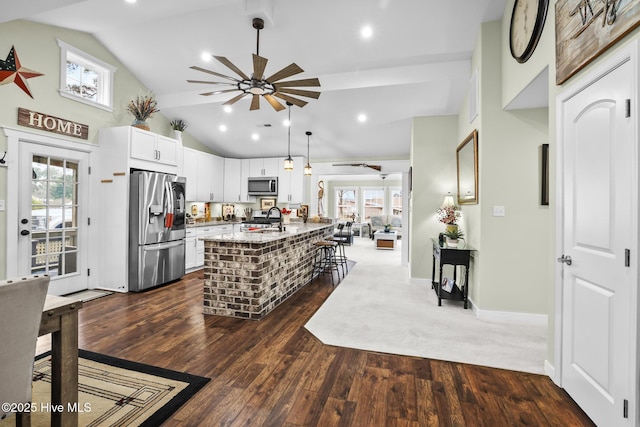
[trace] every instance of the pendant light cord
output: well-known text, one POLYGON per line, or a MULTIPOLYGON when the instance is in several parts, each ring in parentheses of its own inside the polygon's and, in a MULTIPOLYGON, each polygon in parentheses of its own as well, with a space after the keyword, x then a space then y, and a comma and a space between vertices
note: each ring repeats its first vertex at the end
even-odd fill
POLYGON ((290 143, 291 125, 291 104, 288 104, 289 108, 289 112, 288 113, 289 117, 288 134, 288 158, 290 158, 290 143))

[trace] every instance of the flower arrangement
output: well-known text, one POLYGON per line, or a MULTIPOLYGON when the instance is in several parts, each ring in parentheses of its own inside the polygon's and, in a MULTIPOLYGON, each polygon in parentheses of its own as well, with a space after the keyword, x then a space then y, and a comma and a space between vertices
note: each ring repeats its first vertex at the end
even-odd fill
POLYGON ((293 212, 292 211, 291 209, 283 208, 281 210, 281 214, 284 215, 289 215, 293 212))
POLYGON ((182 132, 186 129, 187 126, 185 121, 181 119, 176 119, 170 122, 171 129, 182 132))
POLYGON ((452 206, 440 207, 437 211, 437 217, 439 221, 445 224, 450 225, 457 225, 457 221, 461 218, 460 206, 454 205, 452 206))
POLYGON ((157 107, 157 101, 155 101, 153 97, 149 96, 139 96, 134 100, 130 101, 127 107, 127 111, 133 115, 135 119, 141 121, 145 121, 152 116, 153 113, 160 111, 157 107))

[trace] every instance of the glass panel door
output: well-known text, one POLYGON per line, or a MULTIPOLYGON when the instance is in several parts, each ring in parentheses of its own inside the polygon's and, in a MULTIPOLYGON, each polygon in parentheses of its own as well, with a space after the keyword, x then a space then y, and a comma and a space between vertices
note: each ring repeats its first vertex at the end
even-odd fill
POLYGON ((53 277, 78 273, 78 251, 83 248, 78 248, 78 161, 40 155, 32 155, 31 205, 31 274, 48 274, 53 277))

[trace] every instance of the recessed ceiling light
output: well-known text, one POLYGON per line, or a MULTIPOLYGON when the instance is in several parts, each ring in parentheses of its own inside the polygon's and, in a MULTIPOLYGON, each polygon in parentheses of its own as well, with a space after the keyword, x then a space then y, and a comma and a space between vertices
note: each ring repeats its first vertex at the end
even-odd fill
POLYGON ((365 39, 367 39, 371 38, 373 34, 373 30, 371 26, 365 25, 367 26, 362 27, 361 32, 361 37, 365 39))
POLYGON ((283 124, 286 128, 287 127, 290 125, 290 121, 288 119, 284 119, 286 120, 283 120, 283 124))
POLYGON ((220 124, 219 129, 222 132, 226 132, 227 130, 227 126, 225 125, 221 125, 220 124))
POLYGON ((203 52, 202 54, 201 52, 201 59, 206 62, 209 62, 211 59, 211 54, 207 52, 203 52))
POLYGON ((226 105, 226 107, 225 105, 223 109, 225 113, 230 113, 234 110, 233 109, 230 105, 226 105))
POLYGON ((255 133, 254 132, 251 136, 251 137, 254 141, 258 141, 259 139, 259 134, 255 133))
POLYGON ((137 0, 124 0, 128 3, 132 3, 130 4, 136 3, 137 0))
POLYGON ((357 118, 359 122, 366 122, 367 120, 367 116, 364 114, 359 114, 357 118))

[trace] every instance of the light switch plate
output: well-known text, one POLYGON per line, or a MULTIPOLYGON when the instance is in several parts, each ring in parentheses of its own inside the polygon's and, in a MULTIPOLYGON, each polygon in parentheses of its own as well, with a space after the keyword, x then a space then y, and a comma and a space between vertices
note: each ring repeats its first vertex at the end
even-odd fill
POLYGON ((505 215, 505 207, 503 206, 493 206, 493 216, 496 217, 504 217, 505 215))

